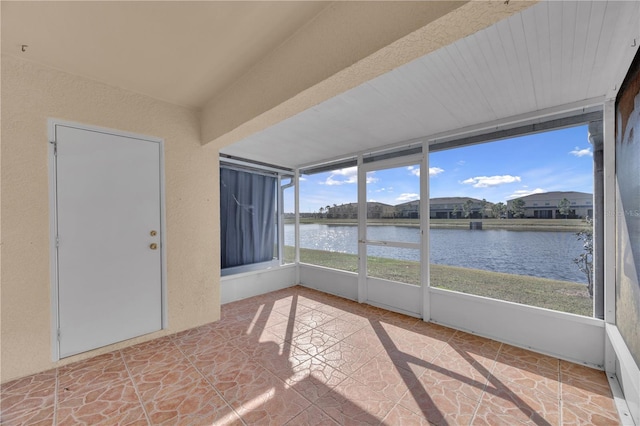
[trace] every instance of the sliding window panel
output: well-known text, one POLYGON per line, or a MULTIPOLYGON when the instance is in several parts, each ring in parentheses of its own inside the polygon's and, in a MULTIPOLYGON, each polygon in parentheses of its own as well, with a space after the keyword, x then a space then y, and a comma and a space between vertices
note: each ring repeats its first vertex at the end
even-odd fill
POLYGON ((357 272, 358 268, 358 214, 357 191, 357 167, 349 167, 300 176, 300 262, 351 272, 357 272))
POLYGON ((439 151, 431 152, 429 158, 430 210, 430 286, 592 317, 593 249, 593 160, 587 125, 439 151))

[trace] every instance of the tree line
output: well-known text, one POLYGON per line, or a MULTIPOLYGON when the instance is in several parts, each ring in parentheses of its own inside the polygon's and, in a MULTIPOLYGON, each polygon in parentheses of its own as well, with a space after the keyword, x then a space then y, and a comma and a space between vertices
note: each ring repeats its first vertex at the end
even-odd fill
MULTIPOLYGON (((492 204, 489 213, 487 207, 490 203, 485 199, 480 200, 478 210, 477 205, 471 198, 460 204, 455 204, 452 209, 452 214, 453 218, 471 218, 480 216, 483 220, 485 217, 504 218, 508 216, 514 218, 525 218, 525 201, 521 198, 517 198, 508 205, 502 202, 492 204)), ((350 203, 341 205, 331 205, 321 206, 316 213, 309 214, 311 217, 332 219, 357 218, 357 203, 350 203)), ((571 203, 567 198, 563 198, 557 205, 558 213, 566 219, 571 215, 571 203)), ((383 217, 382 206, 374 206, 369 215, 379 218, 383 217)))

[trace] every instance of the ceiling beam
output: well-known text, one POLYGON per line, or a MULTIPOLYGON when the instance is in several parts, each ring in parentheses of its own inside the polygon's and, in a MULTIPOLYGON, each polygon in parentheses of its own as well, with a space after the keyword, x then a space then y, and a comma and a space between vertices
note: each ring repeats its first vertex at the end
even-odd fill
POLYGON ((417 2, 336 2, 328 7, 272 53, 218 96, 207 103, 201 113, 202 144, 212 143, 221 148, 262 130, 391 70, 489 26, 533 5, 535 1, 500 1, 417 2))

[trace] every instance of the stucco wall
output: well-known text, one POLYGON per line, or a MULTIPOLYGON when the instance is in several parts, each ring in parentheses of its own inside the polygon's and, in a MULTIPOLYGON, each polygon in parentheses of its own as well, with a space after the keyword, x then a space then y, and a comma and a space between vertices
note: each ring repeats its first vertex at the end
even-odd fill
POLYGON ((1 191, 1 259, 1 363, 0 378, 1 382, 54 367, 51 357, 51 315, 50 284, 48 147, 47 118, 56 118, 163 138, 165 143, 167 274, 169 329, 140 338, 66 359, 57 364, 64 364, 154 337, 175 332, 219 319, 219 195, 217 146, 201 146, 198 112, 193 111, 25 61, 15 57, 2 55, 1 83, 2 95, 1 114, 2 122, 1 191))

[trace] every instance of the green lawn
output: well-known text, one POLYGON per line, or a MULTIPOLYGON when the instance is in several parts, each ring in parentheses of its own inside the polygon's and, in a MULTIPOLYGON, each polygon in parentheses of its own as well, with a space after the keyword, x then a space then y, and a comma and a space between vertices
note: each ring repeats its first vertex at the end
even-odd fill
MULTIPOLYGON (((587 316, 592 316, 592 301, 584 284, 519 275, 500 273, 474 269, 432 264, 430 282, 432 286, 487 297, 587 316)), ((387 279, 416 285, 420 285, 420 263, 416 262, 374 257, 368 257, 368 276, 387 279)), ((301 262, 353 272, 358 272, 357 255, 306 249, 300 249, 301 262)), ((293 260, 293 247, 286 246, 284 259, 293 260)))

